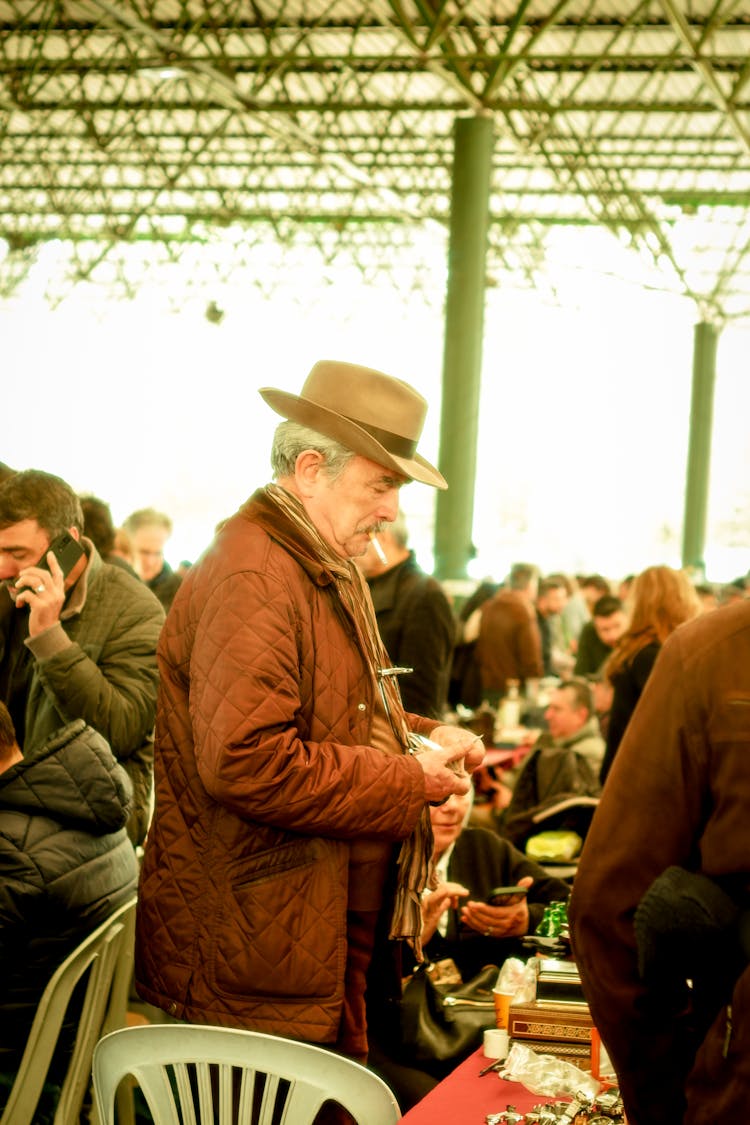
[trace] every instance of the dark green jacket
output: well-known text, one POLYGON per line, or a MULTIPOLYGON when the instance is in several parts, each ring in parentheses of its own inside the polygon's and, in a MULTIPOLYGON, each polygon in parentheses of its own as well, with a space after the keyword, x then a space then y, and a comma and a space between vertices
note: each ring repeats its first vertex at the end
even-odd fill
MULTIPOLYGON (((158 678, 156 646, 164 618, 163 608, 144 584, 117 567, 104 563, 90 540, 82 539, 89 560, 86 570, 71 590, 59 623, 26 642, 34 658, 25 716, 24 756, 40 748, 60 726, 81 718, 107 740, 116 758, 123 763, 133 783, 134 803, 128 830, 135 843, 143 841, 148 823, 152 788, 153 738, 158 678)), ((15 609, 6 590, 0 593, 0 663, 3 659, 10 614, 26 610, 15 609)))

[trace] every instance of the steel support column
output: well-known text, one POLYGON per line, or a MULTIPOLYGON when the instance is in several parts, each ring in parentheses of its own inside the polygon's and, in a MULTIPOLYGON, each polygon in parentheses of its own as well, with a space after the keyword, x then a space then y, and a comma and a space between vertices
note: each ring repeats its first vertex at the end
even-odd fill
POLYGON ((690 427, 683 528, 682 562, 685 567, 703 567, 704 559, 710 468, 714 393, 718 331, 713 324, 702 322, 695 325, 690 427))
POLYGON ((494 132, 490 115, 458 118, 455 124, 448 276, 445 325, 439 467, 449 483, 448 491, 438 493, 435 538, 435 574, 442 579, 466 577, 466 566, 473 553, 472 536, 479 404, 481 377, 485 292, 486 250, 494 132))

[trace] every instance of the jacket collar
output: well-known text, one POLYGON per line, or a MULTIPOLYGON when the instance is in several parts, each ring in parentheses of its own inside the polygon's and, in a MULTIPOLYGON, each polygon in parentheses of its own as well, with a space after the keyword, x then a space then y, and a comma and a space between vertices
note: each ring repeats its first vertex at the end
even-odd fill
POLYGON ((79 614, 84 607, 90 582, 94 579, 103 565, 102 560, 96 548, 91 540, 82 535, 81 542, 87 556, 87 563, 83 572, 70 590, 60 616, 61 621, 67 620, 79 614))
POLYGON ((295 559, 317 586, 327 586, 334 582, 333 574, 315 553, 313 545, 304 535, 301 530, 288 519, 280 508, 269 499, 264 489, 259 489, 241 508, 239 514, 260 527, 295 559))

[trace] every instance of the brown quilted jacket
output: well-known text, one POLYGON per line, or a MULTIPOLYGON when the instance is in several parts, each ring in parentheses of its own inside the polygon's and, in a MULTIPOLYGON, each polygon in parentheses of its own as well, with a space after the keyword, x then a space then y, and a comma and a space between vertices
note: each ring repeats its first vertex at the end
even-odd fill
MULTIPOLYGON (((343 1002, 349 841, 357 837, 397 842, 410 834, 425 801, 422 768, 409 756, 390 756, 367 745, 374 708, 374 686, 328 573, 262 492, 255 495, 224 527, 214 544, 182 583, 163 632, 158 653, 161 677, 156 744, 156 810, 144 855, 137 922, 136 983, 141 997, 183 1020, 251 1028, 321 1042, 334 1041, 343 1002)), ((411 728, 427 734, 436 722, 409 716, 411 728)))

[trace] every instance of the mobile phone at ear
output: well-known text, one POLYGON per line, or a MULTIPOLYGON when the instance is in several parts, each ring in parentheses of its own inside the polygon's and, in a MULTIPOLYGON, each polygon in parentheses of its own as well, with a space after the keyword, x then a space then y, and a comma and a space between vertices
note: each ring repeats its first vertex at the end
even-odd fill
POLYGON ((524 886, 505 886, 503 887, 497 887, 490 891, 486 900, 487 904, 497 906, 508 906, 520 902, 526 897, 528 888, 524 886))
POLYGON ((70 572, 79 560, 85 553, 80 543, 69 532, 64 532, 52 541, 42 557, 36 565, 39 569, 50 570, 46 560, 48 552, 53 552, 61 568, 64 577, 67 577, 70 572))

